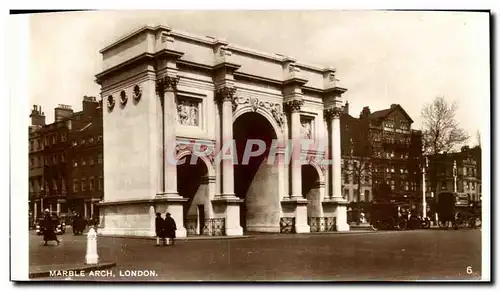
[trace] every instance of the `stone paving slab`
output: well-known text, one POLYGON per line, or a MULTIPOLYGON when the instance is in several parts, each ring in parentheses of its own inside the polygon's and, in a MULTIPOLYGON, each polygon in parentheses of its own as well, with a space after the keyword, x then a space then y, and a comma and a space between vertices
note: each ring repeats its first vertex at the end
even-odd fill
POLYGON ((51 271, 57 271, 55 276, 60 277, 68 277, 73 275, 70 273, 78 273, 82 271, 87 272, 108 269, 116 266, 116 263, 112 262, 103 262, 96 264, 89 265, 81 264, 60 264, 42 265, 30 266, 29 271, 29 278, 36 278, 51 277, 51 271))

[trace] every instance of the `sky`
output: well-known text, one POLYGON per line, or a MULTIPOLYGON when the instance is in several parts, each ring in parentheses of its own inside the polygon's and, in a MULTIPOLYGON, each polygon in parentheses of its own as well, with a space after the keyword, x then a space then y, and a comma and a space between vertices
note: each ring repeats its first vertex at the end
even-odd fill
POLYGON ((349 89, 342 97, 349 102, 351 115, 358 117, 363 106, 369 106, 372 112, 387 108, 394 103, 400 104, 414 120, 413 129, 421 129, 420 109, 439 95, 451 102, 456 101, 459 106, 456 117, 461 126, 471 135, 470 145, 476 144, 476 131, 486 134, 484 124, 489 123, 490 74, 489 45, 489 17, 488 13, 431 11, 423 12, 315 10, 273 11, 208 11, 159 10, 155 11, 112 11, 33 14, 30 19, 29 54, 29 105, 40 104, 47 117, 47 122, 53 122, 54 107, 60 104, 69 104, 77 111, 81 110, 81 101, 84 95, 99 96, 100 88, 95 82, 95 75, 102 71, 102 57, 98 51, 119 38, 147 24, 168 25, 175 29, 203 36, 221 37, 234 44, 270 53, 279 53, 294 57, 300 62, 335 68, 342 87, 349 89))

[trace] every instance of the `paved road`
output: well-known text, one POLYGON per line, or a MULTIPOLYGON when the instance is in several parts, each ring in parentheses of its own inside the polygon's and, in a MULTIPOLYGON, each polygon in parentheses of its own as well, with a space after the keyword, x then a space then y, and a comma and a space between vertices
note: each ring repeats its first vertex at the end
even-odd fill
MULTIPOLYGON (((354 234, 268 235, 239 239, 225 240, 179 241, 174 247, 155 247, 153 240, 100 237, 98 243, 99 254, 102 261, 115 261, 118 265, 113 270, 113 277, 79 277, 73 279, 94 280, 247 280, 415 280, 440 279, 478 279, 481 273, 481 230, 434 230, 427 230, 354 234), (157 275, 148 277, 130 276, 119 276, 130 270, 150 270, 157 275), (467 274, 468 265, 474 273, 467 274)), ((41 247, 40 237, 31 236, 30 257, 32 265, 55 264, 83 262, 85 254, 85 237, 64 234, 60 246, 41 247)))

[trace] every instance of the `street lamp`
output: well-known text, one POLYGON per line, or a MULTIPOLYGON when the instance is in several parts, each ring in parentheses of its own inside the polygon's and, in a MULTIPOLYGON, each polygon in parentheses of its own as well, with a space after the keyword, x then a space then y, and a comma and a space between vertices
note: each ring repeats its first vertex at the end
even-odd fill
POLYGON ((426 169, 428 166, 428 160, 426 156, 425 158, 425 162, 422 166, 422 202, 422 212, 423 210, 422 216, 425 220, 427 212, 426 193, 426 185, 425 181, 426 177, 426 169))
POLYGON ((454 160, 453 168, 453 172, 454 186, 454 193, 458 192, 457 191, 457 169, 456 160, 454 160))

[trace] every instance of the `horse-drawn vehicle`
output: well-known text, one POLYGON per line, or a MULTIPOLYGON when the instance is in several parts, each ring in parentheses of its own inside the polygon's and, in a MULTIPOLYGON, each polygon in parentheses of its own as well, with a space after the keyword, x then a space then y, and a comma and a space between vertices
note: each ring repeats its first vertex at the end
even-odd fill
POLYGON ((407 205, 403 203, 389 202, 374 202, 371 207, 371 222, 373 230, 386 229, 393 229, 402 230, 406 229, 408 221, 408 215, 406 211, 407 205))
POLYGON ((467 194, 456 193, 452 192, 440 192, 437 197, 437 206, 439 221, 439 227, 442 229, 447 229, 451 226, 455 229, 468 227, 473 228, 480 227, 481 223, 481 208, 480 203, 471 200, 467 194))

